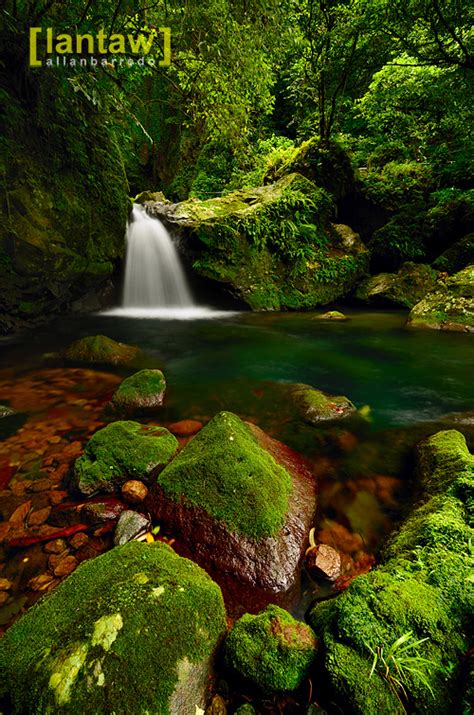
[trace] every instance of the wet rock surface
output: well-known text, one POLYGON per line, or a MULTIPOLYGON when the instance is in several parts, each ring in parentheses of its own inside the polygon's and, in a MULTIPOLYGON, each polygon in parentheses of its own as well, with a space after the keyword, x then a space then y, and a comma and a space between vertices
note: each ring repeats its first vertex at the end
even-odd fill
POLYGON ((139 356, 141 352, 139 348, 121 343, 103 335, 98 335, 94 336, 88 336, 75 341, 64 350, 64 356, 68 361, 75 362, 92 363, 118 365, 130 365, 139 356))
POLYGON ((118 413, 127 415, 156 408, 162 406, 166 388, 166 382, 163 373, 157 369, 144 369, 132 375, 124 380, 113 395, 110 407, 118 413))
POLYGON ((408 327, 461 332, 474 332, 474 265, 470 265, 451 277, 446 277, 438 282, 434 290, 412 308, 407 323, 408 327))
POLYGON ((121 513, 116 526, 114 536, 114 543, 117 547, 145 534, 151 528, 151 522, 149 518, 142 514, 130 510, 126 510, 121 513))
MULTIPOLYGON (((202 441, 198 446, 196 437, 177 458, 170 476, 178 469, 185 478, 180 495, 172 497, 159 482, 168 476, 165 471, 158 479, 158 483, 152 488, 148 504, 154 516, 170 530, 180 534, 180 541, 190 549, 199 563, 209 566, 224 574, 232 574, 236 579, 274 592, 285 591, 293 585, 314 516, 316 504, 316 484, 310 470, 302 458, 284 445, 271 438, 257 427, 237 421, 234 433, 234 417, 229 430, 223 421, 227 413, 223 413, 224 417, 201 431, 202 441), (187 454, 193 444, 191 459, 194 468, 202 471, 203 476, 209 472, 216 436, 223 460, 215 474, 217 491, 226 492, 226 482, 239 458, 245 465, 247 445, 241 443, 238 431, 243 428, 248 431, 253 441, 252 459, 260 457, 273 469, 272 463, 283 469, 290 486, 287 504, 281 512, 282 524, 269 536, 249 536, 201 506, 191 504, 187 492, 186 478, 196 481, 197 475, 188 471, 189 458, 187 454), (234 444, 233 451, 227 462, 225 444, 232 440, 234 444), (207 442, 206 431, 213 437, 207 442)), ((264 509, 273 508, 277 485, 270 486, 260 510, 256 507, 250 482, 248 496, 237 491, 231 495, 233 509, 240 513, 245 503, 252 504, 248 517, 252 522, 260 520, 263 525, 264 509)), ((255 471, 249 461, 250 474, 261 480, 263 474, 255 471)))

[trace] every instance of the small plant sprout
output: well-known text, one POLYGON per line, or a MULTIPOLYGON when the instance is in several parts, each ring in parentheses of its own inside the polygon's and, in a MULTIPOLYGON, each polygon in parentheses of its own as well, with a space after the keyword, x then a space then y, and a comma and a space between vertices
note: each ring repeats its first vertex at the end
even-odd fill
POLYGON ((419 655, 416 648, 429 639, 425 638, 416 640, 410 630, 401 636, 390 646, 378 646, 375 650, 368 646, 373 656, 370 678, 377 671, 386 681, 399 700, 401 693, 407 701, 408 697, 406 687, 409 680, 416 681, 429 691, 433 698, 434 694, 429 682, 429 674, 435 666, 434 662, 419 655))
POLYGON ((317 549, 318 546, 315 540, 315 533, 316 531, 314 527, 310 530, 308 538, 310 546, 306 549, 305 556, 311 551, 315 549, 317 549))

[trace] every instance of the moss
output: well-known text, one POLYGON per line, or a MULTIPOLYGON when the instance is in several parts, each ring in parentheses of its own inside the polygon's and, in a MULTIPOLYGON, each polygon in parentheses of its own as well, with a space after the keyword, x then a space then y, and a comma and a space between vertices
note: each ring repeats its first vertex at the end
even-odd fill
POLYGON ((426 439, 419 447, 419 471, 422 489, 419 503, 384 549, 382 564, 372 571, 355 579, 340 597, 311 609, 309 620, 322 642, 325 655, 323 665, 332 690, 345 706, 347 698, 356 712, 364 713, 381 711, 376 683, 364 693, 362 684, 358 687, 355 676, 364 681, 375 653, 387 653, 401 635, 410 634, 411 643, 421 641, 406 654, 425 658, 424 663, 408 662, 402 681, 408 702, 403 691, 391 677, 396 672, 385 674, 382 667, 379 680, 388 697, 395 694, 409 711, 424 713, 448 713, 453 711, 455 686, 460 658, 467 648, 469 626, 474 603, 474 591, 470 576, 471 545, 474 533, 467 523, 467 500, 461 501, 457 495, 466 493, 468 481, 473 486, 472 458, 461 434, 449 429, 426 439), (332 655, 342 650, 355 665, 356 671, 344 669, 332 655), (363 697, 368 697, 364 706, 363 697))
POLYGON ((111 492, 118 488, 128 479, 136 478, 149 483, 155 473, 169 462, 178 448, 178 440, 164 427, 152 425, 144 425, 131 421, 116 421, 95 433, 86 445, 83 455, 75 461, 73 484, 84 494, 91 494, 97 491, 111 492))
POLYGON ((177 500, 184 499, 191 504, 205 510, 213 517, 224 522, 230 530, 252 538, 260 538, 275 534, 283 524, 288 508, 288 502, 291 486, 291 477, 259 443, 248 426, 235 415, 229 412, 221 412, 209 422, 158 477, 158 481, 168 497, 177 500))
POLYGON ((387 303, 407 308, 411 308, 422 299, 429 292, 434 289, 436 282, 436 272, 426 265, 408 262, 403 264, 397 273, 383 273, 369 278, 358 286, 356 296, 359 300, 372 303, 387 303))
POLYGON ((306 422, 310 424, 318 424, 324 421, 336 420, 356 412, 356 409, 352 402, 343 396, 336 396, 328 395, 307 385, 302 384, 292 386, 289 393, 291 400, 293 400, 301 418, 306 422))
POLYGON ((270 605, 256 616, 247 614, 237 621, 227 638, 225 646, 225 658, 228 665, 265 692, 290 691, 298 687, 307 674, 316 653, 316 640, 313 632, 308 626, 295 620, 288 612, 274 605, 270 605))
POLYGON ((64 707, 69 713, 98 712, 145 712, 166 714, 177 709, 170 706, 179 693, 184 709, 201 705, 211 657, 225 628, 225 614, 222 596, 217 585, 195 564, 179 557, 166 545, 158 543, 147 545, 131 542, 83 564, 61 585, 34 607, 7 632, 0 644, 0 692, 11 699, 12 712, 56 712, 64 707))
POLYGON ((346 315, 339 311, 329 311, 319 315, 313 317, 314 320, 327 320, 346 321, 350 319, 346 315))
POLYGON ((115 407, 126 410, 154 407, 161 405, 166 387, 165 377, 161 371, 157 369, 144 369, 123 380, 113 396, 112 401, 115 407))
POLYGON ((64 354, 67 360, 74 362, 111 364, 121 364, 128 365, 137 357, 140 352, 139 348, 121 343, 102 335, 95 335, 78 339, 69 345, 64 354))
POLYGON ((411 310, 408 320, 408 326, 413 327, 436 329, 442 329, 463 332, 474 332, 474 264, 442 282, 438 283, 435 290, 429 293, 418 303, 411 310))
POLYGON ((433 267, 437 270, 453 274, 458 272, 468 265, 474 263, 474 233, 470 233, 462 239, 451 246, 432 263, 433 267))

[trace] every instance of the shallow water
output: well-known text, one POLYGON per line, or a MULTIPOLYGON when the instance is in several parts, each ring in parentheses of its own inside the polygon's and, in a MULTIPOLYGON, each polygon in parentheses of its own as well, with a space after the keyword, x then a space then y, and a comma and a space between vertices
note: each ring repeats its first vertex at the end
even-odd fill
POLYGON ((102 333, 120 341, 140 345, 165 369, 168 386, 168 409, 183 417, 189 414, 191 408, 207 415, 224 408, 249 414, 246 398, 261 381, 308 383, 327 392, 347 395, 357 406, 370 405, 374 429, 406 425, 435 419, 447 413, 474 409, 474 384, 473 375, 474 343, 472 336, 464 334, 409 330, 404 326, 406 313, 351 311, 349 322, 320 322, 310 313, 232 313, 226 316, 219 312, 215 318, 195 320, 140 319, 116 315, 100 315, 68 318, 27 336, 0 343, 0 367, 15 366, 19 369, 39 364, 43 353, 58 349, 77 337, 102 333))
MULTIPOLYGON (((163 368, 168 384, 164 407, 151 419, 164 425, 190 417, 204 423, 220 410, 232 410, 308 457, 320 485, 316 540, 333 545, 346 556, 348 579, 372 566, 380 545, 398 517, 405 499, 410 496, 409 469, 406 463, 407 450, 424 435, 451 426, 473 431, 472 417, 439 418, 474 410, 473 349, 472 335, 408 330, 405 326, 406 313, 349 311, 350 322, 320 322, 312 313, 215 313, 197 320, 134 318, 116 313, 62 319, 43 329, 0 342, 0 404, 6 404, 13 394, 20 416, 3 424, 0 436, 0 478, 4 510, 0 518, 8 521, 11 512, 29 501, 29 512, 54 506, 46 524, 38 528, 49 533, 64 522, 57 516, 69 499, 60 482, 92 433, 103 425, 101 409, 127 370, 98 366, 82 371, 44 356, 62 349, 73 340, 86 335, 103 334, 126 343, 138 345, 146 351, 143 366, 163 368), (370 406, 369 420, 339 422, 332 431, 299 424, 290 416, 280 387, 287 383, 306 383, 333 394, 345 394, 359 407, 370 406)), ((0 610, 0 629, 26 608, 43 592, 32 591, 31 580, 41 575, 48 590, 56 584, 43 543, 0 551, 0 567, 13 584, 11 594, 0 610)), ((300 618, 314 598, 326 598, 331 592, 328 586, 304 577, 302 594, 296 590, 284 604, 300 618)), ((264 604, 255 595, 229 584, 227 602, 230 612, 255 611, 264 604)), ((70 554, 78 561, 111 547, 111 534, 88 528, 89 545, 70 554)), ((19 533, 29 538, 28 516, 19 533)), ((179 539, 178 534, 163 535, 179 539)))

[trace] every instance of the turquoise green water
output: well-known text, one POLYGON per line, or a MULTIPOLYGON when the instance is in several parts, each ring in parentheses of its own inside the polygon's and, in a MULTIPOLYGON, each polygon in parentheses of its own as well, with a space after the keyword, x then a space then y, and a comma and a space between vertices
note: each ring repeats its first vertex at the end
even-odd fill
POLYGON ((404 325, 406 314, 383 312, 350 312, 351 321, 341 323, 312 321, 313 313, 259 314, 243 313, 216 320, 182 321, 144 320, 98 316, 75 318, 59 321, 49 328, 1 345, 0 365, 31 366, 38 363, 44 352, 60 348, 78 336, 101 333, 124 342, 136 344, 150 352, 150 362, 160 365, 165 371, 169 387, 167 404, 170 417, 209 416, 221 409, 227 409, 250 415, 259 409, 255 393, 263 381, 307 383, 331 393, 347 395, 358 406, 369 404, 375 429, 433 420, 444 414, 474 409, 474 342, 473 335, 409 330, 404 325))

